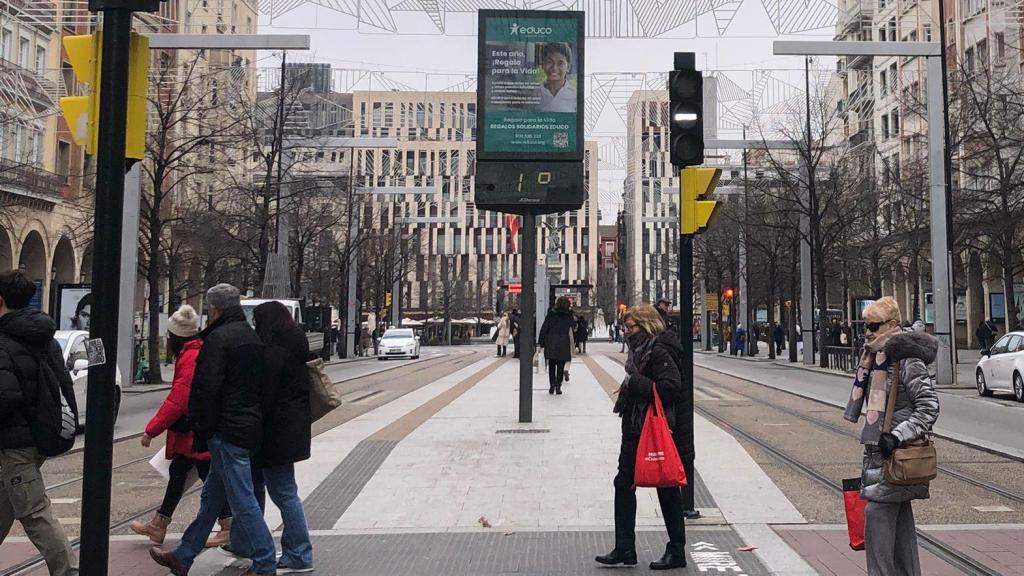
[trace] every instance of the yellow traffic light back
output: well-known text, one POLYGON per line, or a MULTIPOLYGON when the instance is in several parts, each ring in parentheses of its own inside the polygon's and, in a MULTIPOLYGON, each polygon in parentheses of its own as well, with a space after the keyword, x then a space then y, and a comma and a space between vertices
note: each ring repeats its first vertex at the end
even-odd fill
POLYGON ((717 205, 717 201, 699 199, 714 190, 720 178, 721 170, 716 168, 686 167, 680 171, 680 217, 681 233, 685 235, 695 234, 705 229, 717 205))
MULTIPOLYGON (((99 99, 101 61, 102 31, 87 35, 68 36, 62 40, 77 81, 88 85, 88 94, 84 96, 69 96, 60 98, 60 107, 67 122, 74 142, 85 147, 87 153, 95 156, 98 145, 99 99)), ((135 159, 142 159, 145 154, 146 117, 148 89, 149 41, 147 37, 134 33, 131 38, 130 49, 126 141, 125 157, 135 159)))
POLYGON ((89 93, 84 96, 69 96, 60 98, 60 106, 70 130, 74 142, 85 147, 89 154, 95 155, 97 146, 97 132, 95 126, 99 110, 99 100, 98 96, 101 52, 101 31, 88 35, 67 36, 62 40, 76 78, 80 82, 89 85, 89 93))

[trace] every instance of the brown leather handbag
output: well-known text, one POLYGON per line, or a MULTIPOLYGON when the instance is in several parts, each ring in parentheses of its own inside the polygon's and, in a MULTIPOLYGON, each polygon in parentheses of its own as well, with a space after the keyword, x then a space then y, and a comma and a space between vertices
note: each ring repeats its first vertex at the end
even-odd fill
MULTIPOLYGON (((913 485, 927 482, 937 477, 937 454, 933 442, 928 439, 920 439, 905 443, 902 447, 896 448, 885 462, 883 468, 884 477, 887 482, 894 485, 913 485)), ((902 364, 897 364, 894 370, 893 382, 888 394, 886 411, 882 431, 886 433, 891 433, 893 416, 895 411, 896 397, 899 392, 902 364)))

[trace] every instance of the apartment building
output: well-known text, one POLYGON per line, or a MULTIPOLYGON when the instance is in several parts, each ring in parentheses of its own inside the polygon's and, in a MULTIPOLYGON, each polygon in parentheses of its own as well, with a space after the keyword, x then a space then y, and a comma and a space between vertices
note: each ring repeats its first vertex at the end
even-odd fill
MULTIPOLYGON (((627 134, 627 176, 625 181, 623 218, 625 225, 625 240, 618 248, 620 256, 619 267, 625 269, 625 292, 619 295, 626 304, 653 303, 663 296, 677 302, 679 286, 676 263, 679 245, 679 189, 678 170, 669 162, 669 96, 667 90, 640 90, 633 93, 628 103, 627 134)), ((716 82, 715 77, 704 77, 704 125, 706 138, 713 138, 717 135, 716 82)), ((718 155, 710 148, 705 155, 712 157, 718 155)))
MULTIPOLYGON (((480 312, 492 314, 501 283, 522 276, 522 254, 513 250, 513 240, 503 214, 475 209, 473 198, 475 176, 476 93, 466 92, 356 91, 351 97, 355 131, 357 137, 391 137, 399 140, 397 149, 354 149, 355 184, 368 190, 362 225, 386 229, 399 229, 411 248, 401 295, 403 315, 422 319, 437 310, 438 285, 442 276, 456 278, 464 297, 466 314, 480 312), (373 194, 371 189, 391 187, 397 194, 373 194)), ((544 255, 550 234, 560 233, 563 252, 560 256, 563 283, 596 285, 598 260, 597 144, 587 141, 585 148, 585 172, 586 200, 582 209, 558 215, 552 226, 538 226, 538 254, 544 255)))

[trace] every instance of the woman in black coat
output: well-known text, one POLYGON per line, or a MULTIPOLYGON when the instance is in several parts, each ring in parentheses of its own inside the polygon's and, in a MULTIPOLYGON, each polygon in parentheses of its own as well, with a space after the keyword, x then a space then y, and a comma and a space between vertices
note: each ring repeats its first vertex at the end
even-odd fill
POLYGON ((281 539, 282 551, 278 566, 278 571, 311 569, 313 565, 312 550, 305 517, 295 480, 294 463, 310 458, 311 441, 310 382, 306 363, 310 355, 307 337, 286 308, 278 302, 265 302, 254 309, 254 322, 256 331, 265 346, 263 395, 263 439, 254 459, 254 475, 265 484, 272 500, 281 511, 284 528, 281 539))
MULTIPOLYGON (((665 331, 664 323, 656 308, 642 304, 627 311, 623 319, 629 352, 626 368, 626 377, 620 388, 614 410, 622 419, 622 438, 617 474, 613 482, 615 490, 615 547, 610 553, 596 558, 597 563, 609 565, 637 563, 635 540, 636 497, 634 483, 634 471, 639 440, 648 408, 653 401, 653 390, 655 386, 662 401, 666 417, 682 459, 693 452, 693 439, 685 435, 684 425, 685 409, 679 364, 682 349, 677 336, 665 331)), ((685 553, 685 528, 681 488, 674 487, 656 489, 669 539, 663 558, 650 564, 651 570, 664 570, 686 566, 685 553)))
POLYGON ((571 359, 571 348, 570 335, 575 326, 575 320, 571 310, 571 304, 568 298, 563 296, 558 298, 554 307, 548 314, 542 326, 538 339, 538 345, 544 349, 544 355, 548 363, 549 387, 549 394, 562 394, 561 386, 563 381, 569 379, 564 367, 571 359))

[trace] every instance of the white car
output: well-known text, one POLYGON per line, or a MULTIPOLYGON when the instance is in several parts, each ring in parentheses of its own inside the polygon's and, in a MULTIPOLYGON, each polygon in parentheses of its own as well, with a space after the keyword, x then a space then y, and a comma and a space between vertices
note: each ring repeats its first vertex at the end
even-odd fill
POLYGON ((995 343, 990 350, 982 352, 982 357, 976 368, 976 382, 978 393, 982 396, 991 396, 994 391, 1011 392, 1018 402, 1024 402, 1024 330, 1006 334, 995 343))
POLYGON ((379 343, 378 354, 378 360, 384 360, 391 357, 408 357, 414 359, 418 359, 420 355, 420 349, 419 338, 412 329, 393 328, 385 331, 379 343))
MULTIPOLYGON (((74 384, 75 397, 79 413, 79 424, 84 427, 86 420, 86 398, 88 371, 88 359, 85 344, 89 337, 89 333, 85 331, 57 331, 54 337, 61 347, 66 367, 74 384)), ((121 400, 121 372, 117 369, 115 381, 114 418, 116 422, 121 400)))

